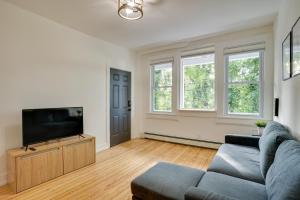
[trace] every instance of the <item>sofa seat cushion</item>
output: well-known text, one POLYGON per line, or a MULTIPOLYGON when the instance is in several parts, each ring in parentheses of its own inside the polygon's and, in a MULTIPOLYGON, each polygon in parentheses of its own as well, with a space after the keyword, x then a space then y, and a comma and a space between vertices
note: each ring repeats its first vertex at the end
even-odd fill
POLYGON ((159 163, 147 171, 133 180, 131 186, 132 194, 136 197, 140 199, 147 200, 184 200, 184 195, 188 188, 192 186, 196 186, 199 182, 205 172, 200 170, 188 167, 173 164, 165 163, 159 163))
POLYGON ((288 130, 281 124, 277 122, 273 121, 272 121, 267 124, 267 125, 259 141, 260 157, 260 166, 261 172, 264 178, 265 178, 270 166, 273 162, 277 148, 283 141, 292 139, 294 138, 290 135, 288 130))
POLYGON ((267 174, 266 181, 266 187, 268 195, 270 200, 300 200, 300 143, 294 140, 289 140, 282 143, 279 147, 276 153, 274 161, 269 170, 267 174))
POLYGON ((259 156, 260 152, 257 148, 245 146, 230 144, 223 144, 219 149, 211 164, 208 169, 208 171, 212 171, 243 179, 252 181, 264 184, 264 179, 262 176, 260 169, 259 156))
POLYGON ((265 185, 254 182, 226 175, 213 172, 207 172, 203 177, 197 187, 209 193, 210 192, 222 196, 233 199, 250 200, 267 200, 268 198, 266 191, 265 185))

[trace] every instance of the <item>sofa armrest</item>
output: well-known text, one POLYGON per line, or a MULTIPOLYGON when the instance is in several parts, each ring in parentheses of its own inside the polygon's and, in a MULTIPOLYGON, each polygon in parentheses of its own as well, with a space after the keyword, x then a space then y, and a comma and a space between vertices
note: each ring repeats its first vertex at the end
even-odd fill
POLYGON ((225 135, 225 143, 241 145, 254 147, 259 148, 259 141, 260 137, 258 136, 253 136, 239 135, 231 134, 229 135, 225 135))
POLYGON ((186 193, 185 194, 185 200, 237 200, 237 199, 223 195, 211 191, 207 191, 197 187, 190 187, 186 193))

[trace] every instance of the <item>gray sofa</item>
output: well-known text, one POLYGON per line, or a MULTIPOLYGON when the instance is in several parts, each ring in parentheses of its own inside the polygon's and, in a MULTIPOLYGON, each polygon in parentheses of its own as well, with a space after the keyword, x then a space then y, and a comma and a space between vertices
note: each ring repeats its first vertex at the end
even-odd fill
POLYGON ((134 200, 239 200, 300 200, 300 143, 292 137, 284 126, 276 122, 269 122, 263 133, 262 137, 227 135, 225 138, 225 143, 219 149, 211 164, 206 172, 188 167, 167 163, 159 163, 132 181, 131 187, 134 200))

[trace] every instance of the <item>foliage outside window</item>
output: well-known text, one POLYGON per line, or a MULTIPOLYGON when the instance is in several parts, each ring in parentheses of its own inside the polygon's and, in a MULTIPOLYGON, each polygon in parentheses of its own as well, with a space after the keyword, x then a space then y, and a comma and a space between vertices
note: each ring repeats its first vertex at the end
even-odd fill
POLYGON ((171 112, 172 110, 172 64, 170 61, 169 63, 165 63, 152 65, 152 111, 155 112, 171 112))
POLYGON ((182 64, 181 85, 181 109, 192 110, 215 110, 215 54, 206 54, 203 55, 184 57, 181 60, 182 64))
POLYGON ((243 53, 228 55, 226 56, 227 72, 226 80, 227 100, 227 114, 257 115, 255 116, 261 115, 261 101, 260 103, 261 95, 261 75, 263 59, 263 51, 258 51, 254 52, 243 53))

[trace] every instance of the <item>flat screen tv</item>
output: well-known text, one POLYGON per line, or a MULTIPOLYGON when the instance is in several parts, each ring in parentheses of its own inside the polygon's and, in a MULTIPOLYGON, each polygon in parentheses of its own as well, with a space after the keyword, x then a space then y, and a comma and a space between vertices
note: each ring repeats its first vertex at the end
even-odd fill
POLYGON ((46 141, 56 139, 77 135, 83 134, 83 107, 69 107, 67 108, 58 108, 36 109, 30 109, 22 110, 22 119, 23 141, 23 146, 27 146, 32 144, 46 141))

